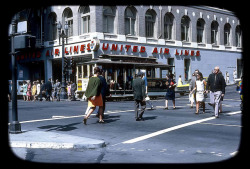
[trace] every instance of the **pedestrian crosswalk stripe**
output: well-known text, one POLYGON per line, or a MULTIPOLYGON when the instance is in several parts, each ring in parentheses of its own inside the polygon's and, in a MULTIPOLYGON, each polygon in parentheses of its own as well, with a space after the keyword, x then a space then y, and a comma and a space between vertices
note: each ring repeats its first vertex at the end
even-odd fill
MULTIPOLYGON (((215 117, 211 117, 203 119, 190 122, 179 125, 165 129, 155 132, 142 136, 132 139, 122 142, 124 144, 134 143, 137 142, 153 137, 166 133, 172 131, 182 128, 196 124, 211 120, 215 119, 215 117)), ((236 111, 238 112, 227 113, 231 115, 237 114, 242 112, 240 111, 236 111)))

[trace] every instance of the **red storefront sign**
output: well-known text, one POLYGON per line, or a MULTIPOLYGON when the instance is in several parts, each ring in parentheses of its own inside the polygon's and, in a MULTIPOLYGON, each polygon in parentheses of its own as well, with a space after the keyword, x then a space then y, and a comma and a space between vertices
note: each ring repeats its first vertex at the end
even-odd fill
POLYGON ((29 51, 31 52, 20 53, 22 54, 17 54, 16 59, 18 60, 16 61, 22 60, 33 59, 42 57, 41 56, 41 51, 29 51))

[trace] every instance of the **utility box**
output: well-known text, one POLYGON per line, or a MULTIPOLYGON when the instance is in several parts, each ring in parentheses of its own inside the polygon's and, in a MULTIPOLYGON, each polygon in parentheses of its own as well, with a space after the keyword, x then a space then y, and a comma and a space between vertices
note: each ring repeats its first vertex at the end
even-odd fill
POLYGON ((18 35, 14 37, 14 48, 17 49, 33 48, 35 47, 36 40, 35 36, 27 35, 18 35))

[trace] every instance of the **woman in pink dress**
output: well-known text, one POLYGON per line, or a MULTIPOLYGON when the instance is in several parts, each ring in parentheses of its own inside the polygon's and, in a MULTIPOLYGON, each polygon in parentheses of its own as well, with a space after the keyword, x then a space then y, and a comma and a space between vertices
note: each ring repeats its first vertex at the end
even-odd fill
POLYGON ((30 81, 28 81, 27 94, 27 100, 30 101, 31 101, 31 85, 30 81))

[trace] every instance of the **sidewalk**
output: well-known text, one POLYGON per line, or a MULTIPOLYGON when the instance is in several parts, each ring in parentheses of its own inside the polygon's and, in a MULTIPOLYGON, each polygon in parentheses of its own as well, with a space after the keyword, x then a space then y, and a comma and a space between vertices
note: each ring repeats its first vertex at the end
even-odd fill
POLYGON ((105 142, 102 140, 98 140, 89 138, 81 137, 70 135, 57 133, 53 132, 35 131, 23 131, 22 133, 18 134, 9 134, 9 139, 10 145, 11 147, 26 148, 42 148, 63 149, 89 149, 100 148, 105 146, 105 142))

